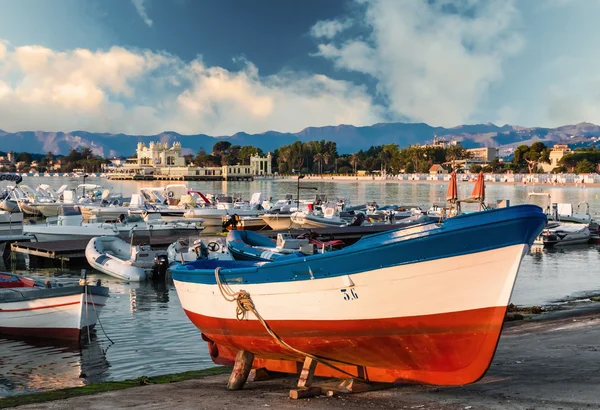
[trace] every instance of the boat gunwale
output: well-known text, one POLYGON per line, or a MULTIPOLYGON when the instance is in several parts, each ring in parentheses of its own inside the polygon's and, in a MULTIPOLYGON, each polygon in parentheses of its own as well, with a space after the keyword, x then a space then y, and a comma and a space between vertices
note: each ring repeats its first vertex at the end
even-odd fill
MULTIPOLYGON (((360 273, 364 269, 324 275, 313 274, 300 277, 296 273, 295 278, 284 280, 242 280, 243 275, 254 275, 260 273, 261 268, 265 265, 269 267, 292 271, 295 266, 312 261, 334 260, 338 258, 367 253, 373 249, 369 246, 372 242, 376 242, 379 249, 397 245, 402 242, 423 240, 427 237, 460 232, 481 226, 481 223, 472 223, 474 215, 479 219, 484 212, 489 220, 485 225, 489 227, 503 224, 507 221, 538 219, 545 224, 547 219, 541 208, 535 205, 525 204, 506 208, 502 208, 457 216, 450 219, 442 225, 430 230, 415 232, 401 236, 397 236, 398 233, 421 225, 404 227, 367 236, 362 238, 354 244, 337 251, 294 258, 280 258, 271 262, 262 262, 256 261, 253 266, 234 268, 224 268, 219 271, 226 282, 250 284, 291 282, 315 279, 329 278, 360 273), (494 218, 493 214, 500 210, 505 213, 507 209, 511 210, 506 217, 494 218), (388 236, 389 240, 377 241, 381 236, 388 236), (511 211, 517 208, 521 209, 515 212, 511 211)), ((201 277, 214 277, 215 269, 209 269, 195 268, 206 262, 199 260, 182 264, 177 262, 170 268, 174 281, 198 283, 204 285, 214 285, 215 283, 196 282, 188 279, 192 276, 201 277)), ((379 268, 407 265, 424 261, 419 259, 412 259, 407 261, 385 265, 377 266, 379 268)), ((491 246, 478 248, 477 252, 482 252, 516 244, 508 242, 502 246, 491 246)), ((445 253, 443 258, 472 254, 473 251, 467 250, 463 252, 445 253)), ((543 229, 541 225, 540 231, 531 236, 530 246, 543 229)), ((518 243, 526 243, 524 238, 518 243)), ((442 258, 440 257, 428 259, 433 260, 442 258)))
MULTIPOLYGON (((29 288, 3 288, 3 290, 15 289, 14 298, 8 298, 12 295, 8 291, 5 295, 0 294, 0 305, 4 303, 10 303, 34 300, 39 299, 44 299, 84 294, 84 286, 78 285, 67 285, 67 286, 52 288, 43 288, 39 287, 29 288), (22 289, 27 289, 22 294, 21 291, 22 289)), ((109 297, 108 287, 92 285, 88 285, 88 294, 98 296, 109 297)), ((0 313, 2 313, 2 309, 0 307, 0 313)))

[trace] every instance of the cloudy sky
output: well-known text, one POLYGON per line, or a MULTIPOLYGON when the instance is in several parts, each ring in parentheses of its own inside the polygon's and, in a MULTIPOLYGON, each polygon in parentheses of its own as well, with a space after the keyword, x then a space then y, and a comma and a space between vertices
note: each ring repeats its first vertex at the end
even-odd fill
POLYGON ((0 128, 9 131, 27 130, 116 132, 150 134, 168 130, 188 134, 228 135, 240 131, 254 133, 269 130, 298 132, 305 127, 344 124, 364 125, 392 121, 426 122, 432 125, 455 126, 464 123, 506 123, 527 126, 554 126, 585 121, 600 123, 600 77, 594 45, 599 44, 600 34, 596 18, 600 13, 600 0, 311 0, 293 1, 265 0, 0 0, 0 128))

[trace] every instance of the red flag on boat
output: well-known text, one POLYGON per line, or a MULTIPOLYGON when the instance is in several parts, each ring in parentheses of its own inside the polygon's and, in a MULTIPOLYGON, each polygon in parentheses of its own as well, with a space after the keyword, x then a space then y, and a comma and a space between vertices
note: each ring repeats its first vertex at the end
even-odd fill
POLYGON ((485 198, 485 193, 484 176, 483 172, 479 172, 478 177, 471 195, 471 198, 483 202, 485 198))
POLYGON ((451 203, 455 203, 458 199, 457 184, 457 178, 456 173, 457 172, 453 171, 450 176, 449 184, 447 193, 446 198, 447 201, 451 203))

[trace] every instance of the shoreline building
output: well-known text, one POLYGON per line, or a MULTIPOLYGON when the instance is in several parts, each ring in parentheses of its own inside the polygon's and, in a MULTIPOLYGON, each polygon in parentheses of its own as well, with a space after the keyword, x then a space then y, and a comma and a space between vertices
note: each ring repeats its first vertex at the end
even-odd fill
POLYGON ((549 156, 550 162, 549 164, 545 163, 539 163, 544 172, 551 172, 555 168, 560 166, 560 161, 564 156, 572 153, 572 151, 567 144, 555 144, 550 152, 549 156))
POLYGON ((420 145, 420 147, 425 148, 431 147, 436 148, 448 148, 450 147, 459 145, 459 142, 455 140, 448 141, 448 140, 441 138, 436 135, 434 135, 433 142, 430 144, 428 143, 420 145))
POLYGON ((185 159, 182 155, 182 150, 181 143, 176 140, 170 148, 167 143, 150 142, 147 148, 143 142, 138 142, 136 153, 137 153, 138 165, 152 165, 160 167, 165 166, 181 167, 186 165, 185 163, 185 159))
POLYGON ((490 163, 500 158, 499 153, 499 149, 491 147, 483 147, 479 148, 466 149, 469 153, 471 162, 480 161, 483 163, 490 163))
POLYGON ((250 165, 235 164, 215 167, 199 167, 192 165, 186 165, 183 149, 180 142, 176 141, 170 146, 166 143, 152 142, 147 146, 140 141, 137 146, 136 156, 128 159, 109 174, 109 179, 169 180, 195 180, 228 181, 251 180, 257 175, 271 175, 272 158, 270 153, 264 158, 255 155, 250 158, 250 165))
POLYGON ((272 174, 272 157, 270 152, 268 152, 266 157, 261 157, 257 154, 252 155, 250 158, 250 165, 251 171, 254 176, 263 176, 272 174))

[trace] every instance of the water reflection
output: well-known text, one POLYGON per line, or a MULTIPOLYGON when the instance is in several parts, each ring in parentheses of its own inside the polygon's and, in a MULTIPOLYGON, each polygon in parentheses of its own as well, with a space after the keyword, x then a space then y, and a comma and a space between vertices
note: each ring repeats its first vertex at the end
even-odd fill
MULTIPOLYGON (((158 283, 145 282, 139 283, 127 283, 90 270, 89 281, 101 279, 103 284, 109 287, 110 296, 100 318, 102 327, 98 326, 92 343, 81 351, 75 346, 49 345, 36 341, 23 341, 0 338, 0 396, 28 391, 80 386, 89 382, 108 380, 119 380, 200 369, 213 366, 199 332, 188 319, 182 309, 171 279, 158 283), (98 348, 104 349, 105 356, 99 356, 98 348), (115 342, 111 346, 108 337, 115 342)), ((46 269, 33 272, 18 272, 36 278, 52 277, 59 281, 77 281, 81 270, 65 271, 46 269)))
POLYGON ((61 341, 39 339, 7 338, 0 338, 0 350, 2 354, 0 358, 0 396, 21 392, 26 392, 80 386, 105 380, 110 365, 106 357, 106 347, 102 346, 96 334, 92 333, 88 342, 82 347, 77 344, 66 344, 61 341))
POLYGON ((571 299, 577 299, 597 294, 600 290, 600 272, 595 268, 598 264, 600 257, 599 247, 595 245, 572 245, 574 246, 559 247, 551 249, 533 248, 529 254, 525 256, 521 265, 511 301, 516 304, 527 305, 540 305, 560 302, 571 299))

